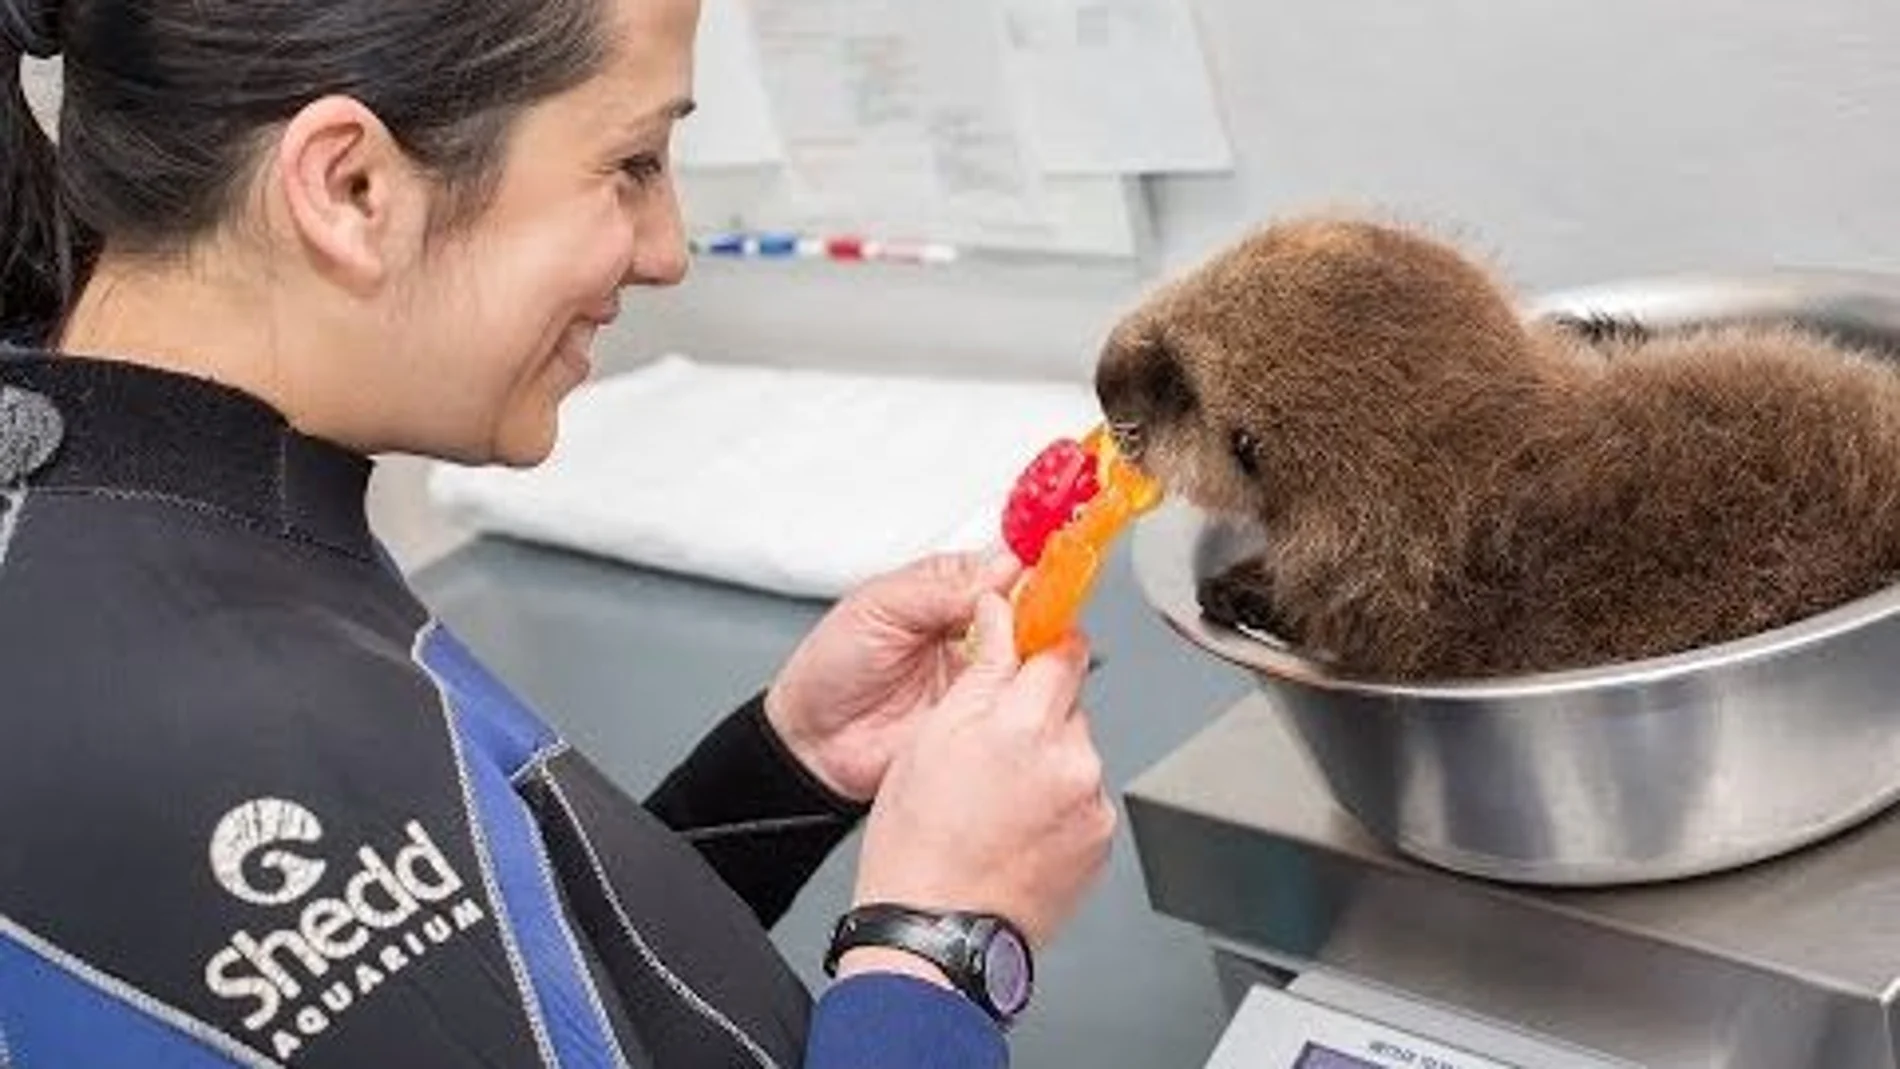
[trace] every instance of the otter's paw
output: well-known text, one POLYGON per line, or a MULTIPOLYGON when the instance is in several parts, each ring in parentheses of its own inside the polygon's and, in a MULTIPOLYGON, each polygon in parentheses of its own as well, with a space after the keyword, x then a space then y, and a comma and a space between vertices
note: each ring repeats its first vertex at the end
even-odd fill
POLYGON ((1215 623, 1231 627, 1242 627, 1289 640, 1293 638, 1286 623, 1274 605, 1269 578, 1255 565, 1244 562, 1217 576, 1201 581, 1197 588, 1197 598, 1204 615, 1215 623))
POLYGON ((1593 345, 1639 345, 1650 340, 1651 334, 1649 327, 1631 314, 1615 315, 1601 311, 1592 310, 1580 313, 1553 313, 1545 318, 1552 325, 1572 334, 1593 345))

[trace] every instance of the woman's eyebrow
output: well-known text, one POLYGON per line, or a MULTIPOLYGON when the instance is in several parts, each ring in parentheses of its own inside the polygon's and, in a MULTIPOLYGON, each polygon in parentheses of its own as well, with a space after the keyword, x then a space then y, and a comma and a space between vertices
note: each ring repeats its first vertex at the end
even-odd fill
POLYGON ((689 97, 678 97, 638 120, 642 126, 658 120, 677 121, 685 119, 697 109, 697 102, 689 97))

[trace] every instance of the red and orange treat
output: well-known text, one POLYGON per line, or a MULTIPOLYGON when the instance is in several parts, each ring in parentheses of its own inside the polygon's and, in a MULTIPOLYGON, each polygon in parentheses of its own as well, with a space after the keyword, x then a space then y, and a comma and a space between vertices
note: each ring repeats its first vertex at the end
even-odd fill
POLYGON ((1071 630, 1092 591, 1113 540, 1131 521, 1158 505, 1162 495, 1159 483, 1119 456, 1112 439, 1098 426, 1080 441, 1060 439, 1043 450, 1022 473, 1010 495, 1001 521, 1005 540, 1027 569, 1012 593, 1018 656, 1028 658, 1060 642, 1071 630))

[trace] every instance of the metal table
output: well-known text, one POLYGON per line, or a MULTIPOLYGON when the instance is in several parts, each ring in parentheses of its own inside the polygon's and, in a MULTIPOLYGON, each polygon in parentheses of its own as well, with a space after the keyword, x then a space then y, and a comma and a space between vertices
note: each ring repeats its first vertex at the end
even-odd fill
MULTIPOLYGON (((414 585, 431 606, 499 675, 635 796, 646 793, 710 724, 767 680, 825 607, 491 538, 464 547, 416 576, 414 585)), ((1018 1069, 1090 1066, 1165 1069, 1202 1064, 1214 1046, 1227 1016, 1206 947, 1194 928, 1157 916, 1148 906, 1125 825, 1107 874, 1040 965, 1038 1003, 1010 1040, 1018 1069)), ((1101 662, 1085 695, 1111 782, 1117 786, 1170 751, 1250 687, 1245 677, 1203 657, 1169 633, 1136 591, 1125 551, 1109 568, 1085 622, 1101 662)), ((775 940, 815 990, 822 982, 819 958, 833 918, 848 902, 856 849, 854 840, 824 866, 774 933, 775 940)))
POLYGON ((1900 816, 1891 813, 1806 851, 1736 872, 1667 884, 1594 891, 1531 890, 1454 875, 1403 859, 1371 839, 1337 807, 1268 695, 1255 694, 1237 703, 1198 736, 1130 786, 1127 801, 1152 899, 1160 912, 1204 927, 1213 938, 1230 1002, 1257 984, 1278 985, 1306 975, 1350 981, 1364 996, 1355 1011, 1396 1024, 1413 1012, 1450 1014, 1436 1038, 1457 1042, 1458 1020, 1540 1039, 1505 1060, 1517 1065, 1580 1065, 1553 1051, 1565 1045, 1655 1067, 1887 1069, 1897 1066, 1895 996, 1900 987, 1900 816))

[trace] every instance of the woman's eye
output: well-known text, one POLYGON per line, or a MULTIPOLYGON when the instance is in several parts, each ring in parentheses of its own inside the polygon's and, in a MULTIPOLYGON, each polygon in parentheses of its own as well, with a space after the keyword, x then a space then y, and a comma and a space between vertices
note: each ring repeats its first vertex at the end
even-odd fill
POLYGON ((1231 436, 1231 451, 1237 463, 1249 477, 1259 477, 1259 444, 1252 434, 1245 430, 1234 430, 1231 436))
POLYGON ((665 162, 660 156, 653 154, 642 154, 624 159, 618 168, 638 186, 645 187, 658 179, 665 172, 665 162))

